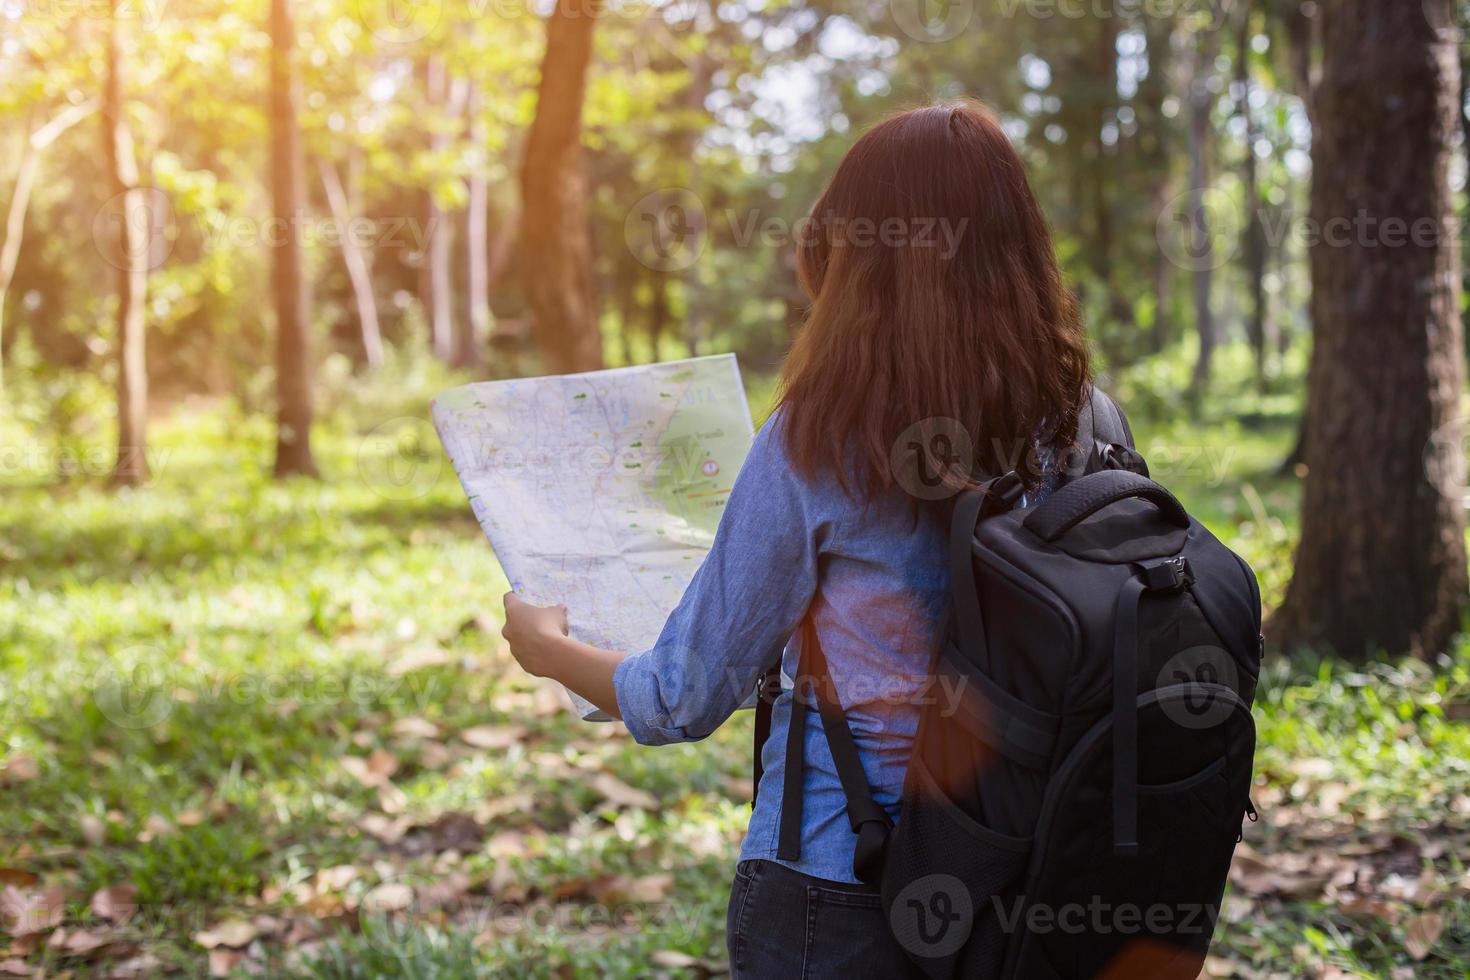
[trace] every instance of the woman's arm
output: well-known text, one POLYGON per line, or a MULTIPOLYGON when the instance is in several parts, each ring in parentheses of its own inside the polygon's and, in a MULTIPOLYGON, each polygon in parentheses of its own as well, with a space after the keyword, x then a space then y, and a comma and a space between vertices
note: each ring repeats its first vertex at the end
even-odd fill
POLYGON ((540 607, 524 602, 511 591, 504 595, 505 621, 502 636, 507 640, 513 657, 529 673, 555 680, 615 718, 621 718, 613 681, 615 670, 626 654, 599 648, 571 638, 568 634, 567 611, 565 606, 540 607))

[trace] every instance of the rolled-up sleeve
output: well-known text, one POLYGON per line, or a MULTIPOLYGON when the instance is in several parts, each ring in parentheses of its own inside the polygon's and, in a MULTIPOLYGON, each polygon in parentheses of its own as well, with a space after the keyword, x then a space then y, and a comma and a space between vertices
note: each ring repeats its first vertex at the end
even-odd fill
POLYGON ((749 695, 762 672, 777 660, 815 593, 819 553, 828 529, 820 514, 818 496, 789 466, 779 435, 779 416, 760 430, 730 492, 712 547, 652 648, 626 657, 616 668, 614 682, 619 710, 634 739, 646 745, 703 739, 720 726, 749 695))

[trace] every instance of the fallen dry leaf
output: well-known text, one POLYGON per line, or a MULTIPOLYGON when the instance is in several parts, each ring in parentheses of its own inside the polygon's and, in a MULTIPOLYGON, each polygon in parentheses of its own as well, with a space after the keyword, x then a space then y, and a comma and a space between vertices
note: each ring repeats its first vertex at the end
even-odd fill
POLYGON ((362 830, 383 843, 392 844, 401 840, 407 830, 411 825, 411 821, 405 817, 390 818, 380 814, 373 813, 365 815, 358 820, 358 825, 362 830))
POLYGON ((418 763, 422 768, 430 770, 441 770, 453 760, 449 750, 441 743, 437 741, 425 741, 418 747, 418 763))
POLYGON ((399 766, 398 758, 389 753, 380 750, 372 753, 367 757, 345 756, 339 761, 343 768, 359 782, 368 787, 378 787, 386 785, 399 766))
POLYGON ((673 874, 661 873, 633 879, 620 875, 615 875, 595 880, 586 888, 586 893, 595 900, 607 905, 615 905, 625 903, 653 903, 661 901, 666 897, 673 884, 673 874))
POLYGON ((496 860, 525 854, 527 850, 526 846, 527 838, 523 832, 514 830, 496 832, 489 840, 485 847, 486 854, 496 860))
POLYGON ((390 912, 401 911, 408 908, 413 904, 414 894, 412 887, 402 882, 385 882, 370 890, 363 899, 362 908, 369 912, 390 912))
POLYGON ((6 867, 0 867, 0 885, 11 885, 21 888, 29 888, 39 883, 39 876, 23 869, 6 867))
POLYGON ((214 949, 209 952, 208 961, 209 973, 211 977, 227 977, 244 957, 242 953, 226 949, 214 949))
POLYGON ((658 808, 658 799, 646 791, 629 786, 610 773, 598 772, 591 780, 591 787, 614 805, 631 807, 650 811, 658 808))
POLYGON ((49 930, 57 926, 63 921, 65 913, 65 895, 60 887, 32 890, 23 890, 7 884, 0 892, 0 920, 12 936, 20 937, 49 930))
POLYGON ((112 980, 135 980, 139 978, 156 976, 162 972, 163 965, 161 960, 151 952, 144 952, 116 964, 111 968, 107 975, 112 980))
POLYGON ((169 820, 158 814, 151 814, 144 822, 144 828, 137 836, 137 840, 141 843, 146 843, 156 838, 170 834, 175 830, 174 826, 169 820))
POLYGON ((137 887, 129 882, 97 890, 91 897, 90 906, 94 915, 113 922, 120 923, 127 921, 137 910, 137 887))
POLYGON ((196 933, 193 938, 198 945, 212 950, 218 947, 239 948, 248 944, 257 936, 258 930, 254 924, 246 920, 234 919, 225 921, 211 928, 196 933))
POLYGON ((78 821, 82 836, 91 846, 99 846, 104 843, 106 836, 106 823, 100 818, 92 814, 83 814, 78 821))
POLYGON ((64 941, 61 945, 64 952, 69 955, 84 956, 106 946, 112 941, 112 937, 100 932, 79 928, 67 933, 64 941))
POLYGON ((408 716, 396 720, 391 728, 393 734, 400 737, 411 738, 432 739, 437 737, 439 733, 439 727, 432 722, 417 716, 408 716))
POLYGON ((463 730, 459 737, 468 744, 481 749, 494 750, 505 749, 520 742, 525 738, 527 731, 524 727, 516 725, 497 726, 493 725, 482 725, 463 730))
POLYGON ((1405 946, 1413 960, 1418 961, 1425 959, 1438 941, 1444 928, 1444 917, 1437 913, 1425 913, 1410 920, 1405 927, 1405 946))
POLYGON ((319 891, 341 891, 359 877, 359 871, 355 866, 344 864, 323 869, 318 871, 314 879, 315 888, 319 891))
POLYGON ((39 765, 33 757, 20 753, 10 755, 0 767, 0 784, 17 784, 35 779, 39 774, 39 765))
POLYGON ((452 662, 451 656, 441 649, 429 647, 410 649, 402 653, 389 664, 387 671, 392 676, 400 676, 422 668, 445 665, 452 662))
POLYGON ((650 955, 650 961, 652 965, 668 969, 702 969, 708 972, 708 966, 697 958, 689 954, 673 950, 657 950, 650 955))
POLYGON ((37 971, 20 959, 8 959, 0 962, 0 973, 7 976, 30 977, 37 971))

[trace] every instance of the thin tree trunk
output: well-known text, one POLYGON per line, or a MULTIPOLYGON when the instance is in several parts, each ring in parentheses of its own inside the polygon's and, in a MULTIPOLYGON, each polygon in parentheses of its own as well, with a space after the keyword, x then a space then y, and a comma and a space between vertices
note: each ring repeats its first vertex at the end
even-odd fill
MULTIPOLYGON (((1201 243, 1210 243, 1212 224, 1206 196, 1210 188, 1209 137, 1214 98, 1208 85, 1209 75, 1214 71, 1215 33, 1213 29, 1205 29, 1196 40, 1190 84, 1190 109, 1189 150, 1191 174, 1191 212, 1196 226, 1193 230, 1201 243)), ((1199 349, 1193 377, 1196 390, 1208 380, 1217 339, 1216 325, 1211 304, 1213 285, 1213 264, 1208 260, 1198 262, 1193 271, 1193 298, 1199 349)))
POLYGON ((521 234, 525 288, 531 312, 533 335, 549 370, 560 373, 598 369, 604 365, 592 268, 592 243, 589 231, 586 181, 582 163, 582 112, 596 20, 602 4, 583 0, 559 0, 547 22, 547 46, 542 64, 535 117, 528 135, 521 175, 523 203, 521 234))
POLYGON ((1252 90, 1251 76, 1253 12, 1251 0, 1243 0, 1237 39, 1237 82, 1239 93, 1239 114, 1244 124, 1245 153, 1243 159, 1242 178, 1245 200, 1243 236, 1243 258, 1249 293, 1249 307, 1246 315, 1247 335, 1253 349, 1258 380, 1263 386, 1267 376, 1266 298, 1265 286, 1266 240, 1260 212, 1261 204, 1255 144, 1260 136, 1250 102, 1252 90))
POLYGON ((116 325, 117 354, 118 444, 113 479, 120 486, 138 486, 149 479, 146 439, 148 384, 146 364, 146 296, 151 224, 148 200, 141 186, 123 96, 126 81, 122 48, 122 20, 119 14, 119 0, 112 0, 107 43, 103 106, 104 138, 112 194, 110 203, 119 209, 113 216, 117 224, 119 256, 116 280, 118 303, 116 325))
MULTIPOLYGON (((1177 71, 1172 47, 1175 25, 1171 17, 1148 18, 1144 26, 1148 64, 1147 76, 1140 85, 1137 100, 1141 122, 1138 139, 1142 151, 1139 156, 1138 171, 1152 175, 1153 183, 1150 212, 1155 228, 1175 198, 1177 184, 1173 172, 1173 127, 1165 112, 1165 104, 1177 86, 1177 71)), ((1171 339, 1172 329, 1170 318, 1176 266, 1164 249, 1155 249, 1153 256, 1153 289, 1154 311, 1147 343, 1152 354, 1163 352, 1171 339)))
POLYGON ((270 160, 273 215, 278 226, 286 230, 273 245, 272 283, 277 324, 276 352, 278 417, 275 476, 318 475, 309 442, 313 417, 312 368, 309 332, 309 302, 305 277, 299 224, 304 215, 303 165, 297 116, 297 80, 294 59, 295 36, 290 0, 270 0, 269 20, 270 50, 270 160))
MULTIPOLYGON (((467 208, 465 254, 469 315, 457 334, 453 362, 456 366, 465 367, 474 363, 493 330, 493 313, 490 303, 490 279, 488 235, 488 185, 482 159, 477 159, 467 179, 467 208)), ((469 143, 478 154, 485 143, 484 128, 480 120, 481 97, 478 87, 471 87, 466 98, 469 143)))
MULTIPOLYGON (((453 229, 437 202, 431 188, 424 191, 424 233, 426 241, 420 274, 420 301, 429 326, 431 347, 436 356, 448 363, 454 353, 454 328, 451 261, 453 252, 453 229)), ((451 137, 444 129, 444 121, 439 114, 449 112, 450 89, 447 71, 441 58, 431 55, 423 63, 424 95, 431 121, 429 148, 437 157, 448 147, 451 137)))
POLYGON ((660 359, 659 347, 671 314, 669 299, 670 273, 654 269, 651 282, 652 300, 650 307, 648 330, 652 354, 651 359, 656 362, 660 359))
POLYGON ((1314 646, 1360 661, 1379 653, 1432 656, 1444 650, 1460 624, 1467 597, 1463 431, 1459 405, 1466 377, 1459 309, 1459 246, 1449 177, 1459 125, 1459 65, 1452 41, 1433 30, 1434 15, 1451 16, 1450 0, 1390 4, 1375 0, 1340 0, 1323 25, 1322 81, 1315 89, 1312 201, 1313 226, 1326 229, 1364 213, 1381 221, 1402 219, 1413 230, 1401 248, 1350 230, 1345 238, 1325 235, 1310 248, 1315 340, 1308 380, 1302 530, 1293 579, 1272 630, 1286 646, 1314 646))
POLYGON ((16 178, 6 216, 3 242, 0 246, 0 398, 4 392, 3 376, 4 318, 7 295, 16 270, 24 234, 24 226, 30 197, 44 152, 61 134, 84 120, 98 109, 98 101, 93 99, 84 103, 65 108, 39 129, 30 134, 23 145, 16 178))
POLYGON ((339 227, 343 260, 348 273, 360 326, 361 339, 365 361, 370 369, 380 367, 385 359, 378 313, 368 260, 352 233, 354 215, 341 180, 333 164, 325 160, 318 160, 317 164, 326 198, 334 220, 339 227))

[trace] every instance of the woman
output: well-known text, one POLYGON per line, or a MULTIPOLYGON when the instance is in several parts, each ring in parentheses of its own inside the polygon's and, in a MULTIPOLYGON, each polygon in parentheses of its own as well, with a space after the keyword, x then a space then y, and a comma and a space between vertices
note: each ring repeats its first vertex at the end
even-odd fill
MULTIPOLYGON (((729 497, 712 549, 652 649, 625 655, 569 639, 564 608, 535 608, 507 594, 505 636, 519 664, 535 675, 550 676, 623 720, 639 743, 658 744, 704 738, 728 718, 779 656, 787 677, 797 676, 800 624, 810 616, 876 801, 895 819, 931 655, 946 617, 949 585, 944 558, 945 498, 982 476, 1017 468, 1034 500, 1052 488, 1051 450, 1071 445, 1090 371, 1083 330, 1058 270, 1048 230, 1016 153, 997 121, 978 104, 966 102, 917 109, 886 120, 858 140, 845 157, 800 236, 799 275, 812 307, 785 366, 778 409, 759 433, 729 497)), ((733 976, 889 977, 906 972, 904 954, 887 929, 876 891, 858 883, 852 869, 854 841, 832 755, 815 711, 807 714, 799 857, 777 857, 786 730, 793 694, 788 689, 776 699, 757 800, 739 860, 726 923, 733 976)))

